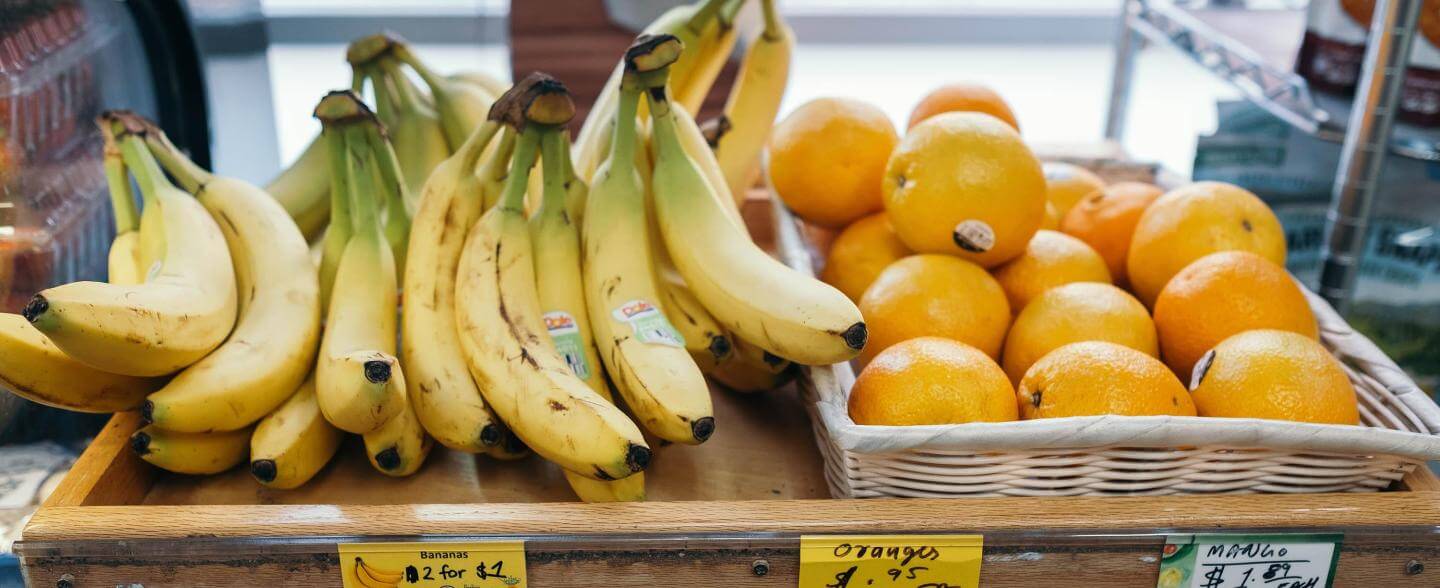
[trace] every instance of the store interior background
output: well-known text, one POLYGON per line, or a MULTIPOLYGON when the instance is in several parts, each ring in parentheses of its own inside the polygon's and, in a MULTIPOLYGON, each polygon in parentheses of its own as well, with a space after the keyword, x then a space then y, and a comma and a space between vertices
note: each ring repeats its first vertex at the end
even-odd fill
MULTIPOLYGON (((781 116, 810 99, 830 95, 853 96, 879 105, 901 128, 917 99, 938 85, 951 81, 975 81, 990 85, 1008 100, 1018 115, 1026 140, 1039 145, 1092 144, 1101 140, 1110 89, 1120 0, 781 0, 799 41, 781 116)), ((260 0, 271 38, 267 54, 279 154, 270 167, 254 160, 254 150, 237 173, 267 180, 266 170, 296 158, 320 127, 310 116, 314 96, 349 85, 349 72, 343 65, 344 46, 351 36, 383 28, 394 29, 419 45, 424 58, 441 71, 466 68, 508 73, 509 57, 504 39, 509 0, 260 0)), ((1238 99, 1239 94, 1176 51, 1151 46, 1140 53, 1123 145, 1130 153, 1186 175, 1192 168, 1196 136, 1214 130, 1217 100, 1238 99)), ((1298 42, 1299 30, 1275 32, 1263 18, 1256 22, 1254 34, 1298 42)), ((221 148, 216 161, 224 174, 229 159, 221 148)), ((1276 7, 1304 6, 1303 0, 1276 1, 1276 7)))

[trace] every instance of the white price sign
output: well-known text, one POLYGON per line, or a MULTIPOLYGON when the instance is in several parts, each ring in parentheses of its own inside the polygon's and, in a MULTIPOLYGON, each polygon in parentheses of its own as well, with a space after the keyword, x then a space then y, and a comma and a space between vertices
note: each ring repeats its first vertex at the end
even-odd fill
POLYGON ((1338 558, 1341 535, 1318 534, 1314 535, 1181 535, 1169 537, 1163 551, 1157 588, 1330 588, 1338 558))

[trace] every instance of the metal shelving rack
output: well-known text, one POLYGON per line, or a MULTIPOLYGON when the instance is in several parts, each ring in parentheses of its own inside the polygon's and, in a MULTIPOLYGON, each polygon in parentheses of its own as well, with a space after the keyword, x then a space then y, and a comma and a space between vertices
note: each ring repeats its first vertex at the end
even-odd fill
POLYGON ((1245 2, 1189 2, 1184 7, 1171 0, 1125 0, 1122 8, 1110 100, 1105 129, 1107 139, 1119 142, 1123 133, 1136 56, 1144 41, 1176 49, 1230 84, 1253 103, 1300 130, 1323 139, 1343 143, 1327 219, 1319 293, 1332 304, 1344 309, 1353 290, 1381 169, 1388 154, 1440 162, 1440 144, 1410 128, 1395 128, 1395 113, 1422 0, 1377 0, 1361 75, 1345 125, 1335 113, 1344 109, 1344 104, 1312 93, 1306 81, 1295 73, 1275 67, 1242 42, 1205 23, 1190 11, 1197 5, 1243 10, 1245 2))

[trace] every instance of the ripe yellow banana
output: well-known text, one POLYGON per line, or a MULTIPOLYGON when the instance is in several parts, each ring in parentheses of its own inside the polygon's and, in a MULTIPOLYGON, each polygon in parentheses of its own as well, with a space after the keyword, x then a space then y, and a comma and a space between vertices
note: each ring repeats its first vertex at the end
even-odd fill
POLYGON ((459 82, 468 83, 483 89, 493 97, 492 101, 502 95, 510 88, 510 84, 488 73, 476 71, 459 71, 446 76, 448 80, 459 82))
MULTIPOLYGON (((407 397, 403 398, 400 413, 379 428, 362 436, 367 455, 373 467, 384 474, 397 477, 409 476, 417 471, 424 462, 433 446, 433 440, 426 433, 407 397)), ((404 389, 404 377, 400 370, 396 370, 393 376, 404 389)))
POLYGON ((789 382, 798 374, 798 368, 793 363, 737 338, 732 338, 734 349, 732 354, 706 372, 709 376, 723 387, 736 392, 760 392, 773 390, 789 382))
POLYGON ((583 284, 579 227, 573 223, 567 211, 563 152, 569 148, 562 129, 546 129, 541 139, 542 147, 543 197, 538 211, 528 220, 531 239, 538 298, 548 336, 575 375, 601 396, 607 395, 608 386, 591 331, 591 319, 587 309, 583 284))
POLYGON ((800 363, 820 365, 846 361, 857 355, 866 342, 866 329, 859 311, 849 299, 833 287, 803 275, 777 261, 752 242, 743 227, 734 222, 710 182, 684 150, 677 128, 676 117, 665 90, 665 68, 645 74, 651 108, 653 145, 656 158, 652 184, 658 222, 669 253, 691 290, 729 331, 777 355, 800 363))
POLYGON ((735 22, 736 15, 743 7, 745 0, 726 0, 713 20, 705 25, 696 39, 698 45, 693 69, 683 84, 673 86, 676 103, 682 104, 690 113, 699 113, 705 99, 709 94, 716 80, 731 56, 737 41, 735 22))
POLYGON ((264 486, 279 489, 291 489, 303 485, 321 471, 335 454, 345 435, 326 421, 320 412, 315 393, 315 382, 313 377, 306 380, 287 401, 257 424, 250 440, 250 470, 253 477, 264 486))
MULTIPOLYGON (((544 342, 545 332, 536 290, 530 239, 522 209, 528 173, 536 158, 539 130, 530 125, 521 135, 502 201, 483 215, 469 234, 457 273, 456 313, 462 347, 473 376, 490 405, 515 434, 535 452, 566 469, 599 480, 622 479, 648 466, 652 453, 634 423, 573 375, 561 357, 544 342)), ((521 83, 544 90, 554 86, 528 81, 521 83)), ((525 98, 541 92, 526 88, 525 98)), ((524 109, 540 99, 531 97, 524 109)))
POLYGON ((459 342, 455 319, 455 274, 466 235, 484 210, 480 183, 475 164, 500 127, 496 122, 484 122, 451 158, 440 164, 423 186, 420 207, 414 220, 407 267, 403 283, 405 304, 401 324, 401 350, 411 404, 422 425, 438 442, 452 449, 474 453, 499 445, 506 434, 502 425, 487 406, 466 365, 459 342))
POLYGON ((156 466, 171 472, 196 475, 207 475, 227 471, 245 460, 249 447, 252 430, 248 428, 234 431, 211 433, 174 433, 149 425, 132 434, 130 441, 132 450, 144 460, 156 466))
POLYGON ((145 396, 164 385, 165 379, 117 375, 92 368, 67 356, 19 314, 0 313, 0 387, 34 402, 74 411, 93 413, 107 413, 136 409, 143 404, 145 396))
MULTIPOLYGON (((82 363, 113 373, 141 376, 165 375, 191 365, 221 344, 235 324, 237 301, 234 271, 223 234, 209 214, 194 198, 170 184, 138 135, 126 135, 122 144, 127 166, 135 173, 142 190, 151 193, 163 221, 156 229, 162 230, 165 254, 152 278, 140 285, 122 286, 91 282, 77 282, 41 291, 27 305, 22 314, 64 352, 82 363)), ((120 137, 123 121, 112 117, 110 123, 120 137)))
POLYGON ((472 82, 457 80, 440 75, 432 70, 418 57, 407 43, 401 41, 396 43, 393 52, 398 59, 415 70, 429 88, 449 148, 452 152, 458 150, 475 129, 485 122, 490 107, 497 96, 489 90, 472 82))
POLYGON ((712 373, 715 367, 731 358, 733 351, 733 344, 721 325, 715 320, 678 276, 662 269, 659 283, 662 308, 684 340, 687 350, 701 371, 705 373, 712 373))
POLYGON ((361 125, 378 123, 354 93, 338 92, 327 96, 316 110, 327 128, 328 140, 342 141, 345 173, 354 233, 345 247, 338 266, 316 370, 318 404, 327 420, 342 430, 358 434, 374 431, 402 412, 406 401, 403 380, 397 377, 400 369, 396 358, 397 281, 394 259, 380 225, 377 190, 373 178, 373 157, 361 125))
MULTIPOLYGON (((607 155, 612 142, 610 136, 613 131, 614 113, 618 106, 619 87, 625 67, 624 62, 617 64, 593 105, 575 140, 574 161, 578 176, 593 184, 595 171, 607 155)), ((693 4, 677 6, 667 11, 646 27, 642 34, 675 36, 682 42, 682 53, 671 67, 673 82, 681 84, 688 80, 697 60, 700 44, 697 39, 705 27, 715 20, 724 3, 732 0, 700 0, 693 4)), ((637 117, 645 117, 645 103, 637 107, 637 117)))
MULTIPOLYGON (((702 173, 715 194, 722 209, 749 238, 740 207, 745 195, 735 196, 731 194, 723 172, 720 167, 714 153, 693 117, 684 108, 674 108, 673 112, 677 136, 685 153, 702 173)), ((656 144, 652 141, 650 145, 653 159, 659 159, 654 153, 656 144)))
POLYGON ((104 144, 103 162, 117 232, 108 253, 108 280, 110 284, 126 286, 142 283, 145 277, 140 264, 140 214, 137 209, 131 185, 119 146, 107 124, 101 121, 104 144))
POLYGON ((238 319, 230 337, 204 359, 180 372, 167 386, 151 395, 142 411, 148 421, 168 431, 193 433, 234 430, 250 426, 281 405, 305 379, 314 364, 320 333, 320 309, 318 275, 303 235, 282 207, 257 187, 237 179, 214 175, 196 165, 175 147, 159 128, 145 120, 145 140, 150 150, 176 180, 208 210, 225 235, 235 267, 236 284, 240 293, 238 319))
POLYGON ((718 137, 714 146, 715 154, 733 196, 740 202, 758 177, 761 153, 767 141, 786 89, 795 35, 780 16, 774 0, 761 0, 765 19, 764 30, 751 40, 741 64, 737 79, 726 101, 724 116, 730 128, 718 137))
POLYGON ((663 310, 660 288, 656 282, 643 187, 634 163, 637 139, 634 121, 641 85, 628 64, 628 60, 657 51, 675 51, 673 37, 661 36, 672 43, 638 43, 627 53, 627 72, 622 87, 611 153, 597 172, 588 202, 584 229, 585 295, 593 321, 592 328, 606 367, 630 410, 650 433, 675 443, 696 444, 706 441, 714 432, 713 409, 704 377, 688 353, 683 340, 663 310))
POLYGON ((360 584, 367 588, 393 588, 399 585, 404 579, 403 571, 396 570, 387 570, 377 569, 357 555, 354 560, 353 575, 360 584))
POLYGON ((433 168, 450 156, 450 149, 438 114, 423 101, 422 93, 402 69, 395 58, 387 55, 379 58, 377 74, 372 78, 376 91, 376 105, 382 120, 387 120, 385 129, 399 159, 399 165, 407 191, 406 210, 413 215, 420 191, 433 168))
POLYGON ((512 128, 506 126, 501 130, 499 139, 484 152, 482 161, 476 173, 480 182, 479 193, 483 202, 482 211, 491 209, 498 203, 502 195, 518 136, 512 128))

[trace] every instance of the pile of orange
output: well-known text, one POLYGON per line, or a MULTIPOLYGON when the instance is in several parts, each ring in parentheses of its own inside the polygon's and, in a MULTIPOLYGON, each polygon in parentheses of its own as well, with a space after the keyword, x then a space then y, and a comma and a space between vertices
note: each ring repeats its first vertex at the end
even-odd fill
POLYGON ((861 425, 923 425, 1113 414, 1263 418, 1358 425, 1355 391, 1343 369, 1321 344, 1306 295, 1285 269, 1285 233, 1271 210, 1254 194, 1233 185, 1202 181, 1168 191, 1138 182, 1110 183, 1080 165, 1039 161, 1021 137, 1014 112, 996 92, 976 84, 951 84, 927 96, 914 109, 903 137, 880 108, 851 99, 823 99, 804 105, 776 127, 770 145, 769 175, 776 192, 797 217, 837 232, 820 277, 857 302, 871 333, 850 398, 850 416, 861 425))

